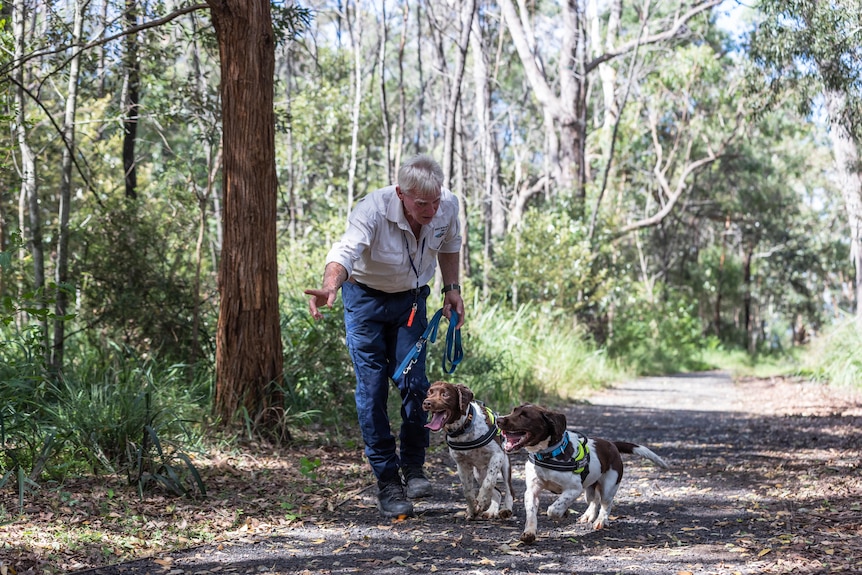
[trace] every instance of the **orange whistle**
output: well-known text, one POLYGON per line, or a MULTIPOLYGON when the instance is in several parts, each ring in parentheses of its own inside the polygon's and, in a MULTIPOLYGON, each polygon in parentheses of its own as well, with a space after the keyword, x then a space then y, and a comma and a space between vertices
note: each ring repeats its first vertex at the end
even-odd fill
POLYGON ((412 325, 415 315, 417 307, 415 304, 414 304, 411 310, 407 323, 407 327, 412 327, 412 325))

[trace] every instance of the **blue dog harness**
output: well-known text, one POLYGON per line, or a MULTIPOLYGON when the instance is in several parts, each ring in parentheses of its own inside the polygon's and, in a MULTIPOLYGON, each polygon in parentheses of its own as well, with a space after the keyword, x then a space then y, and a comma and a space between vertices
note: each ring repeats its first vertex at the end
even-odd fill
POLYGON ((580 476, 583 482, 589 474, 590 452, 586 437, 578 433, 577 453, 575 453, 575 446, 570 443, 567 432, 565 432, 561 441, 552 448, 546 451, 528 454, 529 460, 540 467, 558 471, 571 472, 580 476))

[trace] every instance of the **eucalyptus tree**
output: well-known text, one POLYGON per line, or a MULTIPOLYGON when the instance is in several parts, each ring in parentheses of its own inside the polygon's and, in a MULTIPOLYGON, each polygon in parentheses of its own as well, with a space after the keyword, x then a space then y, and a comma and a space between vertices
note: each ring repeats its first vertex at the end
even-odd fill
POLYGON ((855 293, 857 318, 862 319, 862 177, 860 173, 859 141, 862 136, 862 3, 858 0, 841 0, 834 2, 820 2, 813 0, 763 0, 757 5, 763 16, 751 37, 751 56, 755 64, 765 73, 763 89, 767 102, 774 101, 785 89, 802 93, 806 106, 819 107, 821 102, 826 111, 835 162, 836 176, 844 200, 851 244, 851 255, 856 272, 855 293))
POLYGON ((73 22, 71 36, 71 53, 68 74, 68 87, 65 96, 64 117, 62 135, 64 145, 61 163, 61 184, 59 194, 57 249, 57 257, 55 269, 56 286, 55 313, 53 325, 53 335, 51 361, 52 368, 58 372, 63 368, 65 333, 70 292, 69 281, 69 224, 71 207, 73 168, 73 156, 76 152, 75 140, 79 82, 80 78, 80 46, 82 42, 84 22, 89 0, 73 0, 73 22))
MULTIPOLYGON (((650 19, 649 33, 641 36, 639 26, 629 29, 619 28, 619 20, 631 17, 621 13, 619 2, 611 2, 605 10, 588 12, 586 1, 568 2, 556 7, 537 2, 532 10, 524 3, 515 4, 510 0, 499 0, 500 7, 534 96, 542 108, 544 126, 548 136, 546 153, 550 160, 550 176, 558 193, 572 196, 574 215, 578 218, 585 216, 586 187, 588 178, 587 140, 590 123, 588 99, 595 71, 644 45, 671 45, 685 38, 693 20, 720 4, 723 0, 685 0, 663 4, 653 13, 648 0, 641 7, 632 5, 629 10, 650 19), (594 26, 588 18, 601 18, 607 35, 606 39, 592 36, 602 26, 594 26), (604 44, 610 48, 599 54, 593 54, 590 48, 604 44), (620 41, 614 41, 619 33, 620 41)), ((610 82, 614 75, 605 75, 610 82)))
MULTIPOLYGON (((19 148, 20 159, 17 165, 21 183, 18 216, 19 221, 18 228, 23 232, 28 229, 27 237, 33 263, 33 283, 37 294, 45 289, 45 268, 41 213, 39 209, 39 195, 36 168, 36 157, 28 135, 28 98, 26 93, 28 83, 25 79, 25 66, 18 66, 13 70, 14 82, 13 95, 15 112, 11 127, 19 148), (24 221, 27 213, 30 221, 24 221)), ((25 0, 16 0, 12 7, 12 22, 14 45, 14 61, 22 61, 28 46, 28 40, 33 34, 32 26, 28 33, 26 25, 29 16, 25 0)), ((43 314, 38 320, 42 330, 47 355, 48 344, 47 321, 43 314)), ((38 298, 34 306, 40 310, 45 307, 42 298, 38 298)), ((23 254, 19 254, 20 260, 24 260, 23 254)))

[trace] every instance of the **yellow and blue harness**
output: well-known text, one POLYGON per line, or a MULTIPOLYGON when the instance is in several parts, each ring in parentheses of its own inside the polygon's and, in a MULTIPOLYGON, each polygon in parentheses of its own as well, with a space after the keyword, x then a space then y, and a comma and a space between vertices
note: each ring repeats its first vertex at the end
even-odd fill
POLYGON ((454 431, 446 433, 446 443, 452 450, 463 451, 480 448, 488 444, 497 436, 501 434, 501 431, 496 424, 496 414, 489 408, 483 405, 482 408, 487 416, 490 424, 489 429, 483 436, 475 440, 466 442, 459 442, 451 440, 460 436, 471 428, 475 414, 473 403, 470 403, 470 408, 464 425, 460 428, 454 431))
POLYGON ((576 433, 579 439, 576 445, 569 444, 568 432, 564 432, 561 442, 547 451, 529 454, 528 459, 537 466, 557 471, 565 471, 580 475, 583 482, 589 473, 590 453, 586 436, 576 433), (571 453, 567 456, 567 450, 571 446, 571 453))

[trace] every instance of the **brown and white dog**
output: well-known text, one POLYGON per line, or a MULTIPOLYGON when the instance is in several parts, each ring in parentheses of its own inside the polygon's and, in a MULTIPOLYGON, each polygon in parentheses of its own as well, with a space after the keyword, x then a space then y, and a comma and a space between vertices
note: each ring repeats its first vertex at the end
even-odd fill
POLYGON ((456 464, 467 505, 467 518, 471 520, 477 517, 506 519, 512 516, 513 500, 510 459, 503 448, 499 430, 494 423, 495 414, 474 399, 472 391, 464 385, 438 381, 431 384, 422 408, 431 414, 431 421, 425 426, 435 432, 445 430, 449 452, 456 464), (502 479, 502 494, 497 488, 498 479, 502 479))
POLYGON ((520 539, 526 543, 533 543, 536 539, 539 498, 543 488, 560 496, 547 508, 547 516, 554 518, 562 518, 583 491, 589 508, 580 517, 579 522, 591 522, 594 529, 602 529, 608 521, 613 501, 623 474, 622 453, 639 455, 664 468, 669 468, 664 460, 648 448, 632 443, 593 438, 568 430, 565 415, 534 405, 526 404, 514 408, 511 414, 497 418, 497 423, 505 438, 504 448, 511 453, 523 447, 530 453, 525 466, 526 488, 524 498, 526 516, 525 527, 520 539))

